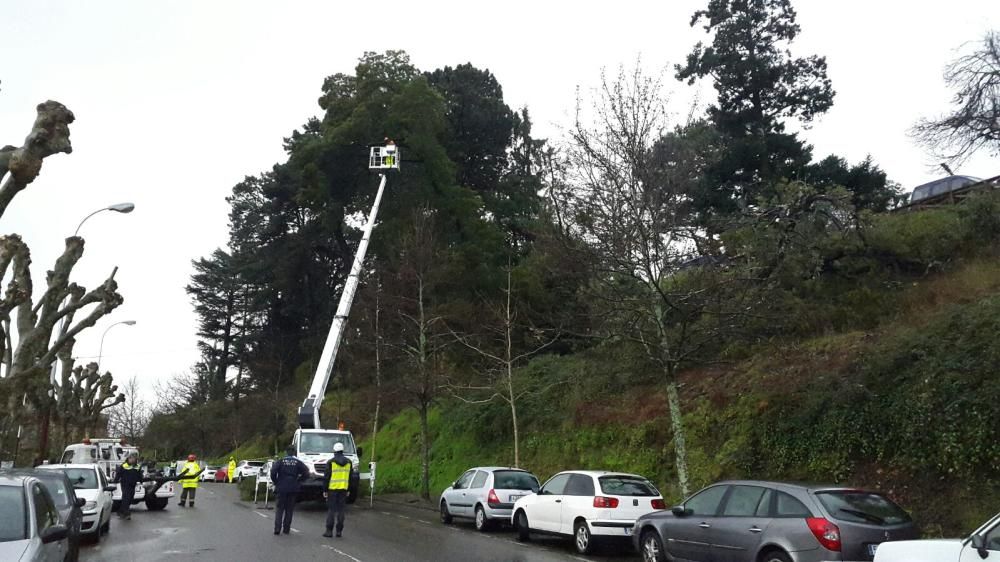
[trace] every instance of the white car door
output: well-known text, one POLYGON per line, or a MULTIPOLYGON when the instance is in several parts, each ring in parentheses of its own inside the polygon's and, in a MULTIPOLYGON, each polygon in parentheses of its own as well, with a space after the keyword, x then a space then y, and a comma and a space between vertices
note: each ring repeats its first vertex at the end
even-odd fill
POLYGON ((107 491, 106 489, 112 486, 105 477, 103 473, 99 469, 94 471, 97 473, 100 488, 97 501, 98 507, 98 511, 101 515, 102 519, 97 523, 100 525, 106 521, 110 521, 113 502, 113 491, 107 491))
POLYGON ((549 479, 538 492, 533 503, 526 507, 526 511, 530 528, 544 531, 555 532, 560 532, 562 505, 565 487, 569 481, 571 474, 565 473, 560 473, 549 479))

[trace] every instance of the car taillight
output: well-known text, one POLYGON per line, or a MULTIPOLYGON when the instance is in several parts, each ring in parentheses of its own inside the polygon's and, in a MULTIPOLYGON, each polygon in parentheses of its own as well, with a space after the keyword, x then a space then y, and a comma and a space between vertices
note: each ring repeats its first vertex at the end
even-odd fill
POLYGON ((490 489, 488 496, 488 504, 491 506, 497 505, 501 503, 494 489, 490 489))
POLYGON ((620 501, 616 498, 610 497, 595 496, 593 503, 593 507, 598 508, 617 508, 620 501))
POLYGON ((806 521, 809 528, 821 545, 828 550, 837 552, 841 551, 842 547, 841 538, 839 529, 836 525, 824 518, 807 518, 806 521))
POLYGON ((667 508, 663 499, 655 499, 651 501, 651 505, 652 509, 659 510, 663 510, 667 508))

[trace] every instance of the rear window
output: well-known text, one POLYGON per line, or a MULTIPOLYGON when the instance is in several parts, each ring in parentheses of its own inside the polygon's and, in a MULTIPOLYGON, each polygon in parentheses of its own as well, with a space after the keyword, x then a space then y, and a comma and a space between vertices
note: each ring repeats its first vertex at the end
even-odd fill
POLYGON ((894 503, 885 497, 876 493, 856 491, 836 491, 832 492, 819 492, 815 494, 832 517, 845 521, 881 525, 891 525, 909 522, 910 518, 908 514, 894 503))
POLYGON ((23 490, 22 486, 0 486, 0 542, 23 540, 27 539, 27 522, 23 490))
POLYGON ((74 489, 96 489, 99 487, 96 472, 92 469, 72 468, 68 468, 64 470, 74 489))
POLYGON ((265 463, 261 461, 248 461, 247 464, 248 466, 259 467, 263 467, 265 463))
POLYGON ((539 484, 536 478, 529 473, 521 471, 494 471, 494 488, 506 490, 518 490, 535 491, 539 489, 539 484))
POLYGON ((625 496, 658 496, 660 495, 656 488, 647 480, 639 478, 622 476, 603 476, 598 478, 603 493, 608 495, 625 496))

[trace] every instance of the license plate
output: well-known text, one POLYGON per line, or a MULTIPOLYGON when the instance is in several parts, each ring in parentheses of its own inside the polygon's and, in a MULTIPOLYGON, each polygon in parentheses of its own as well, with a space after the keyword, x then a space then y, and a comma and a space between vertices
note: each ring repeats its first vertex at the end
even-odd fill
POLYGON ((878 548, 879 544, 869 544, 868 547, 869 555, 874 556, 875 556, 876 552, 878 548))
POLYGON ((509 501, 512 502, 514 502, 519 499, 525 496, 523 495, 510 495, 509 497, 509 501))

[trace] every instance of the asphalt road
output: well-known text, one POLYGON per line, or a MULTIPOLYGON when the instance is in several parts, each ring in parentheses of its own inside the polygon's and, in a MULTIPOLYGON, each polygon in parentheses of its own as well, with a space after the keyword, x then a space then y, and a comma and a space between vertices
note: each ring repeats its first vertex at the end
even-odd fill
POLYGON ((582 560, 605 562, 634 561, 638 559, 624 544, 606 545, 594 556, 577 556, 569 539, 535 537, 527 544, 517 542, 512 529, 503 528, 486 533, 477 533, 470 522, 442 525, 434 512, 426 509, 377 501, 371 509, 365 501, 349 508, 343 538, 323 538, 325 512, 319 503, 301 503, 296 511, 291 535, 273 536, 273 510, 258 509, 252 503, 239 501, 236 485, 201 484, 196 508, 180 508, 173 502, 165 511, 149 512, 140 504, 134 508, 130 522, 112 518, 111 533, 95 545, 83 545, 81 561, 124 562, 184 561, 221 562, 337 560, 358 562, 435 561, 507 561, 540 562, 582 560))

